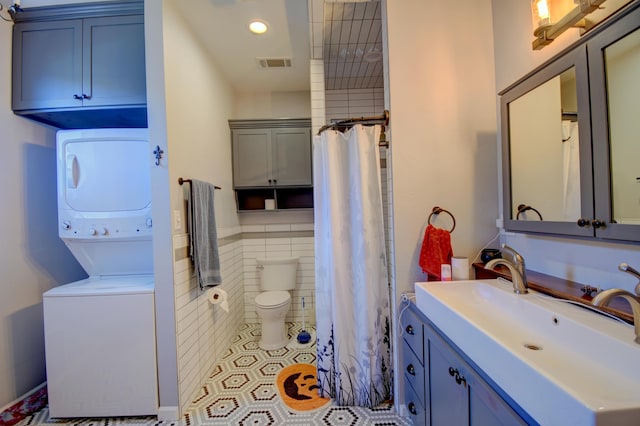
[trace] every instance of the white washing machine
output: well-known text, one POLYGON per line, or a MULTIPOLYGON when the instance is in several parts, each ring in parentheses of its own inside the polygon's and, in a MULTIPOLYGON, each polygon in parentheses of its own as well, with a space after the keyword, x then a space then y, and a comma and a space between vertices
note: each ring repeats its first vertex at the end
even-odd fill
POLYGON ((50 417, 98 417, 156 415, 158 406, 153 267, 149 143, 146 129, 86 129, 58 131, 57 136, 57 175, 59 235, 90 277, 54 288, 43 294, 45 345, 50 417))
POLYGON ((154 301, 154 282, 152 276, 124 276, 120 277, 94 277, 57 287, 45 293, 43 298, 44 312, 46 360, 49 407, 51 417, 103 417, 157 414, 157 382, 154 301))

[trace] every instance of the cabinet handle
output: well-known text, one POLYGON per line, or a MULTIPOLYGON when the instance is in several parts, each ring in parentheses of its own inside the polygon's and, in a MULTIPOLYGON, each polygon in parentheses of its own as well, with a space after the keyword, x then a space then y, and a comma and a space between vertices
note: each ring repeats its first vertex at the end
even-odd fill
POLYGON ((83 96, 81 95, 75 94, 74 93, 73 98, 77 100, 82 100, 83 98, 83 96))
POLYGON ((91 96, 84 94, 82 94, 82 99, 91 99, 91 96))
POLYGON ((598 219, 594 219, 591 223, 591 224, 595 229, 602 228, 606 227, 606 223, 598 219))
POLYGON ((454 376, 454 375, 458 374, 458 370, 453 368, 454 367, 449 367, 448 371, 450 375, 450 376, 454 376))
POLYGON ((276 183, 277 185, 277 181, 275 178, 273 181, 274 186, 276 183))
POLYGON ((458 385, 462 384, 464 382, 465 386, 466 384, 466 379, 465 377, 460 375, 457 373, 456 372, 455 380, 458 385))
POLYGON ((406 328, 406 330, 407 334, 412 335, 416 334, 414 332, 414 331, 413 327, 410 325, 409 324, 406 328))
POLYGON ((580 227, 590 226, 591 222, 588 220, 583 218, 579 218, 577 221, 577 225, 580 227))
POLYGON ((272 179, 269 179, 268 182, 270 185, 272 183, 272 179))
POLYGON ((411 401, 408 405, 408 409, 411 414, 416 415, 417 413, 417 411, 414 403, 412 402, 411 401))
POLYGON ((411 364, 409 364, 406 369, 409 374, 415 376, 415 369, 413 365, 411 364))

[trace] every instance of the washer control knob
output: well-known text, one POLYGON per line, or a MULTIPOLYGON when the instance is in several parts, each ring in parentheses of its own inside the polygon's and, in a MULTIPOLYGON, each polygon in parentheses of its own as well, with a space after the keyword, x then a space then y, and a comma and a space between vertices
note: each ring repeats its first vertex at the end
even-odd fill
POLYGON ((102 235, 106 235, 108 234, 108 230, 107 229, 103 227, 102 229, 101 227, 100 234, 102 235))
POLYGON ((93 236, 97 235, 97 231, 94 227, 90 228, 88 232, 89 234, 89 235, 93 236))
POLYGON ((62 227, 64 230, 68 230, 71 229, 71 224, 68 220, 64 220, 62 223, 62 227))
POLYGON ((152 217, 151 219, 150 217, 146 219, 146 226, 149 228, 153 227, 152 226, 152 217))

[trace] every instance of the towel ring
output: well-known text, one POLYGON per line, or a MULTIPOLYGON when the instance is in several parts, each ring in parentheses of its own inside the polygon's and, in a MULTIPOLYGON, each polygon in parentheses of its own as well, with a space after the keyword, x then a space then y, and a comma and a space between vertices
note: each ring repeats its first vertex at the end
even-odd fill
POLYGON ((528 210, 531 210, 535 212, 538 216, 541 222, 543 219, 541 213, 536 209, 530 206, 522 204, 521 204, 517 206, 517 211, 516 220, 520 220, 519 218, 521 213, 523 213, 528 210))
POLYGON ((428 219, 428 224, 431 224, 431 219, 434 215, 438 216, 437 215, 443 212, 448 214, 451 218, 453 222, 452 228, 449 230, 449 234, 453 232, 456 226, 456 222, 455 218, 452 213, 447 210, 441 208, 437 206, 433 207, 432 211, 429 216, 428 219))

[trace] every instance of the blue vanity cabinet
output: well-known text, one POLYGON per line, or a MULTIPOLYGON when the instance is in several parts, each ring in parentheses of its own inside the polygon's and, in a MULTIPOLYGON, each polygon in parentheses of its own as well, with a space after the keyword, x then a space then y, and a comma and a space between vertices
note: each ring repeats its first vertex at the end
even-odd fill
POLYGON ((428 380, 428 371, 425 367, 423 322, 411 309, 405 308, 401 315, 402 339, 403 347, 402 367, 404 382, 404 392, 407 409, 411 418, 415 426, 423 426, 430 425, 429 414, 426 410, 428 398, 428 387, 425 385, 428 380))
POLYGON ((136 0, 125 0, 91 5, 62 5, 27 9, 17 12, 14 18, 12 52, 12 108, 14 113, 61 129, 104 127, 147 127, 145 46, 143 2, 136 0))
POLYGON ((411 415, 415 425, 447 426, 524 425, 535 423, 531 418, 523 419, 519 414, 482 376, 471 364, 460 351, 449 343, 443 335, 412 304, 403 311, 400 318, 403 332, 403 362, 405 386, 405 404, 411 415), (410 373, 411 367, 419 374, 423 374, 421 380, 410 373), (414 332, 413 336, 407 332, 408 325, 414 332), (422 349, 416 346, 422 341, 422 349))
POLYGON ((428 343, 430 364, 429 369, 431 396, 431 421, 433 425, 527 425, 528 423, 500 397, 467 362, 463 360, 453 348, 431 327, 425 325, 425 339, 428 343))

